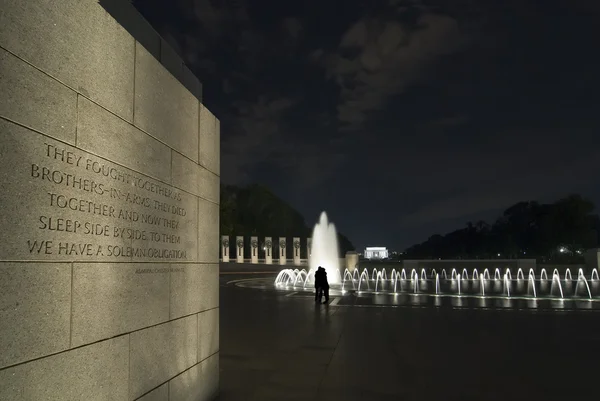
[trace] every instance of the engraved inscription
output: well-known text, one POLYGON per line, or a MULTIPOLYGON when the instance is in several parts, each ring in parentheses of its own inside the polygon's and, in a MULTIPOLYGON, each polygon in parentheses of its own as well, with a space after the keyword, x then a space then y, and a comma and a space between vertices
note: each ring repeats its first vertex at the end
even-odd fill
MULTIPOLYGON (((36 233, 35 238, 23 239, 23 245, 29 254, 42 256, 49 255, 78 258, 141 259, 186 260, 191 258, 186 247, 185 228, 188 211, 183 203, 181 191, 85 153, 45 142, 36 160, 28 160, 28 181, 34 184, 44 184, 42 192, 36 194, 44 203, 35 217, 36 227, 28 232, 36 233)), ((135 273, 153 273, 184 270, 180 269, 153 269, 142 269, 135 273)))

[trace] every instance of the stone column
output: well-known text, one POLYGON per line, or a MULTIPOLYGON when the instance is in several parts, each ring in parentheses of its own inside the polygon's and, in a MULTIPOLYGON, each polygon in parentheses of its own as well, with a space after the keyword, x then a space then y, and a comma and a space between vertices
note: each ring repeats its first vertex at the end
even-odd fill
POLYGON ((345 256, 345 266, 351 274, 355 269, 359 268, 358 267, 359 260, 358 256, 358 253, 353 251, 348 251, 345 256))
POLYGON ((307 238, 307 263, 310 267, 310 258, 312 247, 312 238, 308 237, 310 238, 307 238))
POLYGON ((269 265, 273 263, 273 248, 272 237, 265 237, 265 263, 269 265))
POLYGON ((229 236, 222 236, 221 240, 222 256, 222 261, 224 262, 228 262, 230 261, 229 248, 230 244, 229 240, 229 236))
POLYGON ((301 264, 300 259, 301 245, 300 238, 298 237, 294 237, 293 240, 293 259, 294 265, 298 266, 301 264))
POLYGON ((286 249, 287 245, 286 238, 284 237, 279 237, 279 259, 280 265, 286 265, 287 260, 286 249))
POLYGON ((237 236, 236 239, 236 255, 237 263, 243 263, 244 261, 244 237, 242 236, 237 236))
POLYGON ((256 264, 258 263, 258 255, 259 251, 258 247, 259 245, 258 241, 258 237, 254 236, 252 237, 251 238, 251 263, 256 264))

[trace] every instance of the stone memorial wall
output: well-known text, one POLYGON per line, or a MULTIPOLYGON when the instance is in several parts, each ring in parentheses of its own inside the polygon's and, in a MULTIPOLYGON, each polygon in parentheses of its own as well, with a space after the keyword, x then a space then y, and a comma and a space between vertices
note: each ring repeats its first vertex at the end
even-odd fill
POLYGON ((208 400, 217 397, 219 378, 219 308, 218 285, 219 233, 219 122, 199 100, 197 79, 184 74, 188 69, 167 50, 167 45, 138 14, 135 27, 144 34, 144 45, 117 21, 97 0, 62 0, 56 3, 42 0, 3 0, 0 17, 0 229, 0 400, 208 400), (169 55, 169 70, 160 55, 169 55), (162 48, 158 54, 148 42, 162 48))

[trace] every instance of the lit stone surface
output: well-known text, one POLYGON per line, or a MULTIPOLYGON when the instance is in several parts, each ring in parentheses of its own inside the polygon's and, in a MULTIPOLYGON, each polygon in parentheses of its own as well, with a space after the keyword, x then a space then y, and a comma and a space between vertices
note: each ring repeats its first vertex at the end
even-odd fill
POLYGON ((293 257, 293 261, 294 265, 298 266, 300 265, 301 253, 301 242, 299 237, 294 237, 293 240, 292 244, 293 248, 292 247, 293 257))
POLYGON ((287 261, 287 239, 284 237, 279 237, 278 241, 279 253, 279 264, 281 265, 285 265, 287 261))
POLYGON ((69 264, 63 263, 16 263, 0 262, 0 351, 0 368, 67 349, 69 345, 70 297, 71 283, 71 268, 69 264))
POLYGON ((219 234, 219 205, 200 199, 198 200, 198 216, 199 220, 198 227, 198 262, 217 263, 219 258, 219 234))
POLYGON ((218 284, 219 274, 219 266, 216 264, 202 264, 200 265, 192 264, 173 265, 172 268, 183 268, 183 271, 175 271, 171 272, 171 281, 170 318, 173 319, 218 307, 219 303, 219 288, 218 284))
POLYGON ((129 336, 121 336, 70 351, 37 360, 0 371, 0 400, 21 401, 43 400, 82 401, 127 400, 128 381, 129 345, 129 336))
POLYGON ((172 76, 179 80, 182 78, 183 70, 183 62, 173 47, 163 38, 161 38, 160 55, 160 64, 170 72, 172 76))
POLYGON ((236 259, 237 263, 244 263, 244 253, 245 249, 244 237, 242 236, 236 236, 236 259))
POLYGON ((217 353, 191 368, 175 378, 169 383, 169 390, 170 400, 186 401, 207 400, 213 399, 218 395, 219 387, 219 354, 217 353))
POLYGON ((55 138, 74 144, 75 138, 77 111, 77 93, 31 66, 26 64, 13 55, 0 48, 0 70, 2 74, 0 80, 0 92, 5 99, 9 99, 9 101, 0 102, 0 116, 1 116, 47 134, 55 138))
POLYGON ((214 202, 219 202, 220 192, 219 181, 219 177, 207 169, 176 152, 172 153, 172 184, 177 187, 188 191, 207 200, 214 202))
POLYGON ((75 263, 73 273, 73 306, 72 329, 72 346, 74 347, 160 323, 169 320, 169 302, 170 270, 173 266, 158 264, 89 263, 81 264, 75 263))
POLYGON ((195 161, 198 161, 198 115, 199 103, 197 99, 174 77, 142 46, 136 46, 135 101, 135 124, 161 141, 195 161))
MULTIPOLYGON (((0 214, 0 400, 85 400, 146 401, 191 399, 185 388, 195 394, 200 383, 175 384, 176 396, 169 397, 170 382, 198 363, 199 328, 203 338, 218 338, 218 320, 197 316, 219 306, 219 176, 199 164, 201 83, 171 50, 160 46, 162 40, 130 3, 117 0, 0 0, 0 214)), ((218 160, 218 124, 214 116, 210 136, 203 136, 205 159, 218 160)), ((200 381, 205 375, 219 376, 218 365, 212 364, 210 373, 185 377, 200 381)))
POLYGON ((182 74, 183 83, 197 99, 201 102, 202 100, 202 85, 198 78, 192 73, 188 66, 184 65, 183 68, 183 76, 182 74))
POLYGON ((357 252, 349 251, 350 252, 346 252, 345 259, 345 268, 349 270, 352 274, 357 267, 358 269, 359 261, 359 257, 357 252))
POLYGON ((103 193, 99 184, 102 178, 86 169, 87 160, 99 161, 79 150, 42 136, 19 126, 0 120, 0 131, 3 135, 0 145, 0 188, 0 203, 3 208, 0 218, 1 226, 9 229, 0 230, 0 254, 8 260, 69 260, 85 258, 98 260, 110 259, 108 245, 118 248, 127 247, 131 242, 121 237, 114 238, 114 227, 130 227, 129 222, 110 217, 111 213, 117 215, 116 205, 111 204, 110 193, 103 193), (76 188, 69 184, 79 178, 86 179, 76 188), (76 210, 69 209, 69 199, 75 199, 70 203, 76 210), (97 214, 93 211, 98 205, 97 214))
POLYGON ((78 123, 77 146, 94 154, 109 155, 111 160, 134 170, 139 171, 165 182, 170 182, 170 168, 171 158, 169 148, 113 114, 84 98, 80 96, 78 104, 78 123))
POLYGON ((222 236, 221 237, 221 260, 224 262, 229 262, 230 260, 230 243, 229 236, 225 235, 224 235, 222 236))
POLYGON ((220 122, 204 105, 200 105, 200 114, 199 123, 200 127, 199 150, 199 163, 211 171, 220 176, 220 122))
POLYGON ((273 247, 277 246, 273 244, 273 240, 272 237, 265 237, 265 260, 266 264, 272 264, 273 262, 273 251, 275 248, 273 247))
POLYGON ((125 29, 121 26, 102 8, 97 0, 26 1, 18 0, 3 0, 1 4, 2 14, 0 18, 0 45, 55 78, 87 97, 98 102, 129 121, 132 121, 133 113, 134 40, 125 29))
POLYGON ((159 387, 153 390, 137 400, 138 401, 169 401, 169 386, 167 382, 159 387))
POLYGON ((139 260, 152 261, 167 261, 176 262, 197 260, 197 245, 199 240, 197 227, 198 223, 198 198, 184 192, 178 192, 180 200, 168 200, 159 202, 154 209, 156 215, 162 217, 162 221, 156 221, 153 227, 148 228, 146 237, 135 237, 132 242, 133 249, 142 249, 153 250, 140 257, 139 260), (156 251, 160 251, 157 257, 156 251))
POLYGON ((130 398, 136 398, 148 391, 173 377, 179 373, 192 366, 197 362, 197 317, 194 315, 135 332, 131 334, 130 375, 130 398))
POLYGON ((216 308, 198 314, 198 360, 201 361, 205 359, 219 351, 219 317, 220 309, 216 308))
MULTIPOLYGON (((0 183, 5 190, 0 193, 0 202, 9 213, 0 214, 0 223, 12 230, 0 230, 0 249, 8 259, 29 259, 115 261, 192 261, 197 258, 196 245, 198 238, 197 223, 209 217, 213 223, 205 228, 206 237, 218 227, 218 205, 213 204, 216 208, 216 216, 197 215, 198 198, 77 149, 42 136, 11 123, 0 120, 0 130, 5 133, 0 148, 4 157, 0 159, 0 183), (35 212, 22 214, 23 209, 35 212), (105 177, 102 171, 109 173, 105 177)), ((213 251, 218 253, 218 244, 213 251)))
POLYGON ((258 237, 253 235, 250 239, 250 241, 251 263, 256 264, 258 263, 259 255, 259 246, 258 237))

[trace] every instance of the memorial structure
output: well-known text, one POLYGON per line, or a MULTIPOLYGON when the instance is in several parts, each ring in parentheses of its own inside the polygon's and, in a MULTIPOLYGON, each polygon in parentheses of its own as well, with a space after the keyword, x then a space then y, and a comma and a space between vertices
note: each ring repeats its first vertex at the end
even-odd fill
POLYGON ((300 238, 298 237, 294 237, 293 240, 293 259, 294 265, 299 266, 301 263, 301 256, 300 252, 301 245, 300 238))
POLYGON ((229 262, 230 260, 230 253, 229 246, 230 248, 229 236, 225 235, 221 237, 221 247, 222 261, 225 262, 229 262))
POLYGON ((273 262, 273 248, 272 237, 265 237, 265 263, 268 264, 272 264, 273 262))
POLYGON ((237 263, 244 263, 244 237, 242 236, 237 236, 236 239, 236 259, 237 263))
POLYGON ((386 247, 367 247, 365 250, 364 254, 364 258, 367 259, 375 259, 373 260, 382 259, 386 259, 389 257, 389 253, 386 247))
POLYGON ((119 2, 123 9, 109 11, 102 0, 3 0, 0 15, 0 227, 0 400, 115 400, 209 400, 217 397, 219 378, 219 298, 218 294, 219 220, 219 122, 201 102, 201 85, 181 60, 127 1, 119 2))
POLYGON ((251 247, 251 263, 256 264, 257 264, 259 259, 258 250, 259 243, 258 242, 258 237, 252 235, 250 243, 251 247))
POLYGON ((286 265, 287 261, 286 249, 287 247, 287 242, 285 237, 280 237, 279 240, 279 264, 282 265, 286 265))

